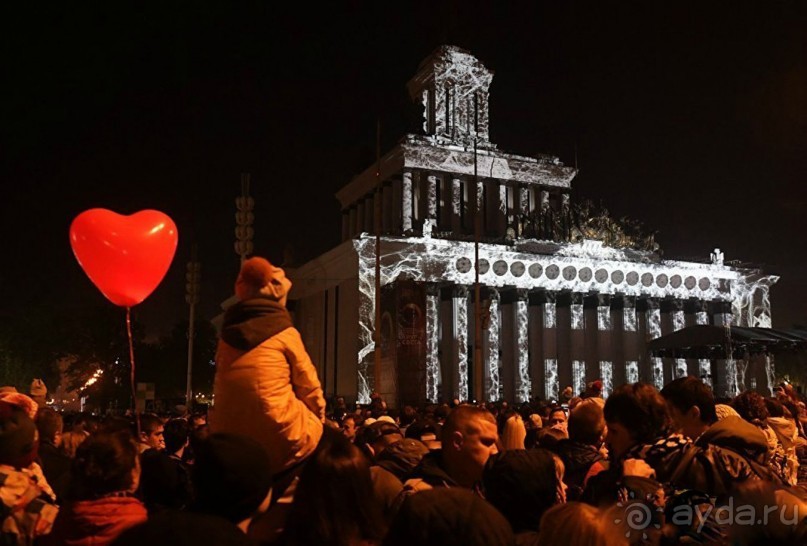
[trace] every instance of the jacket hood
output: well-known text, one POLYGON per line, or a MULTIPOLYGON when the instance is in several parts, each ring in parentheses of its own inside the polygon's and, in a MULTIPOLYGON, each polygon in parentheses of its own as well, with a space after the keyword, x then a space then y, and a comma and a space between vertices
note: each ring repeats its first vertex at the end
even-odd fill
POLYGON ((420 441, 412 438, 405 438, 388 446, 378 455, 377 464, 400 479, 405 480, 408 476, 417 466, 429 451, 428 447, 420 441))
POLYGON ((87 537, 94 537, 97 543, 101 543, 98 539, 112 540, 126 529, 147 520, 147 514, 146 509, 140 501, 133 497, 106 497, 99 499, 84 501, 78 501, 63 508, 58 518, 63 522, 57 521, 57 528, 53 531, 69 544, 84 544, 87 537))
POLYGON ((787 449, 792 448, 798 435, 796 424, 793 420, 783 417, 769 417, 767 420, 768 425, 774 432, 777 438, 784 448, 787 449))
POLYGON ((739 417, 730 416, 716 422, 703 433, 696 441, 696 445, 703 447, 714 445, 732 450, 747 455, 756 460, 764 463, 768 447, 766 436, 759 428, 739 417))
POLYGON ((293 326, 289 313, 281 303, 267 298, 255 298, 239 302, 228 308, 225 314, 221 336, 222 340, 236 349, 248 351, 284 330, 293 326))

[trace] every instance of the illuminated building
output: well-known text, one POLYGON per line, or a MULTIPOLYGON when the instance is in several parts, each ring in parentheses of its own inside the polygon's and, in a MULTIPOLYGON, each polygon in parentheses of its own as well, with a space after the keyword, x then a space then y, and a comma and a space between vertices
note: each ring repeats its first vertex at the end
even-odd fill
MULTIPOLYGON (((289 273, 294 282, 295 319, 329 394, 340 394, 366 402, 375 390, 393 402, 414 404, 455 398, 486 400, 557 399, 566 385, 578 392, 594 379, 603 379, 607 395, 613 385, 642 380, 660 385, 682 374, 697 375, 713 383, 718 395, 737 390, 736 363, 726 357, 680 358, 650 356, 645 345, 650 340, 696 324, 771 326, 768 289, 778 278, 727 265, 717 248, 705 263, 662 260, 652 236, 644 237, 634 223, 616 221, 587 204, 571 203, 569 193, 576 171, 551 156, 527 157, 501 152, 489 139, 488 90, 494 74, 472 55, 455 47, 442 46, 423 62, 408 86, 411 97, 424 107, 422 134, 409 135, 336 194, 342 206, 342 244, 289 273), (376 246, 380 246, 381 369, 375 371, 376 246), (479 250, 480 328, 476 329, 475 257, 479 250)), ((766 386, 771 366, 755 365, 748 372, 766 386)))

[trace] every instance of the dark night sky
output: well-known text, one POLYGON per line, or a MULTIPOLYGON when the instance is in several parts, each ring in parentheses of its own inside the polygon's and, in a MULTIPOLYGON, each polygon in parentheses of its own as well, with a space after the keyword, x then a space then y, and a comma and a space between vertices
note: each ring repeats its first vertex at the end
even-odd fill
POLYGON ((86 208, 101 207, 127 214, 153 207, 170 215, 178 225, 181 245, 165 281, 135 312, 152 332, 164 330, 188 313, 184 300, 184 272, 192 241, 198 243, 202 270, 202 311, 210 319, 230 292, 239 264, 233 249, 234 200, 240 191, 240 172, 251 172, 256 207, 255 252, 279 262, 288 244, 302 263, 339 243, 339 205, 333 194, 375 160, 376 119, 381 118, 383 152, 414 126, 405 85, 422 59, 443 42, 465 47, 496 73, 491 89, 491 138, 502 150, 525 155, 551 153, 581 170, 573 185, 575 196, 603 202, 615 217, 629 215, 657 233, 666 258, 706 257, 715 246, 724 250, 726 259, 754 263, 783 278, 772 290, 774 326, 807 324, 807 190, 807 9, 802 1, 736 2, 370 2, 356 1, 284 6, 275 2, 204 2, 12 3, 1 8, 4 82, 0 104, 2 263, 0 270, 0 313, 14 313, 36 305, 63 306, 105 302, 75 261, 67 238, 70 221, 86 208))

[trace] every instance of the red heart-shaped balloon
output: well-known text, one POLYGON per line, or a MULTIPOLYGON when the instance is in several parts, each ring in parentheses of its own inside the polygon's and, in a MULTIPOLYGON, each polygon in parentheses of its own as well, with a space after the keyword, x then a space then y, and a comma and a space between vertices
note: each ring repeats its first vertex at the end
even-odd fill
POLYGON ((78 215, 70 225, 70 242, 75 256, 83 270, 107 299, 118 306, 129 307, 139 304, 154 291, 164 277, 173 259, 178 241, 178 230, 170 217, 156 210, 143 210, 129 216, 121 215, 109 210, 97 208, 88 210, 78 215))

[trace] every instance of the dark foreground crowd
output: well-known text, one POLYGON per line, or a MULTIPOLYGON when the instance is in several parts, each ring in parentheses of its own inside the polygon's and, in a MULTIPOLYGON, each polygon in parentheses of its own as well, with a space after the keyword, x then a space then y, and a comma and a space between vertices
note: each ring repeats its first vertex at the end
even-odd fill
POLYGON ((807 545, 807 445, 805 404, 787 383, 768 398, 749 390, 730 400, 715 400, 711 388, 695 377, 678 378, 659 391, 646 383, 621 385, 605 398, 598 381, 565 404, 446 404, 392 411, 376 393, 369 404, 351 408, 340 398, 327 408, 315 369, 285 308, 290 283, 281 269, 258 257, 244 262, 234 289, 239 302, 226 311, 216 356, 215 407, 205 414, 115 416, 63 415, 12 389, 0 389, 0 545, 128 546, 133 545, 423 546, 588 545, 807 545))
POLYGON ((139 427, 132 417, 69 415, 69 430, 64 432, 63 415, 18 393, 5 392, 0 403, 0 497, 3 505, 2 544, 73 545, 195 544, 364 545, 578 545, 677 544, 744 545, 807 544, 807 492, 801 484, 807 451, 804 404, 786 387, 769 399, 749 390, 724 404, 716 403, 708 386, 695 377, 676 379, 661 391, 642 383, 620 386, 605 400, 599 396, 571 399, 570 408, 544 404, 435 405, 389 412, 380 396, 369 405, 349 410, 339 398, 328 414, 321 438, 309 458, 279 475, 269 473, 266 450, 252 437, 209 430, 206 414, 175 416, 139 415, 139 427))

